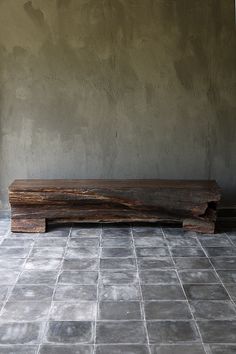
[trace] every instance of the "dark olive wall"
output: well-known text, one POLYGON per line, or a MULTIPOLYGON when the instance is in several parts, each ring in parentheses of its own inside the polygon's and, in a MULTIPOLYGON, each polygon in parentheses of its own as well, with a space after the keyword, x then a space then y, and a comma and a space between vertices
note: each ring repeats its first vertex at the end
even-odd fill
POLYGON ((205 178, 215 178, 223 188, 225 198, 230 199, 236 197, 236 30, 234 22, 234 0, 9 0, 0 0, 0 184, 2 205, 7 208, 7 186, 15 178, 205 178))

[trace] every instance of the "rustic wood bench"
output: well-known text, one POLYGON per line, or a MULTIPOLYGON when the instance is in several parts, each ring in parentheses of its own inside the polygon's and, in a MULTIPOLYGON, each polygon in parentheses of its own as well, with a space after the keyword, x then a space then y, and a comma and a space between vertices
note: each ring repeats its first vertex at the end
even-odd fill
POLYGON ((181 222, 185 229, 208 233, 214 233, 216 216, 216 208, 220 198, 220 189, 215 181, 161 180, 152 179, 132 180, 81 180, 43 180, 34 179, 30 180, 16 180, 9 186, 9 199, 11 207, 11 232, 45 232, 47 222, 101 222, 105 223, 124 222, 181 222))

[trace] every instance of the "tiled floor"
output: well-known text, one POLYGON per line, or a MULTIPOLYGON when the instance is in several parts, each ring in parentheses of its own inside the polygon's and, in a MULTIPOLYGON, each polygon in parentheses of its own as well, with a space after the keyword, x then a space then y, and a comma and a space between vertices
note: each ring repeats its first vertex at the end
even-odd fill
POLYGON ((173 229, 153 227, 113 227, 109 226, 61 228, 56 228, 45 234, 12 234, 9 230, 9 222, 0 219, 0 354, 30 354, 34 353, 47 354, 181 354, 236 354, 236 232, 223 233, 212 236, 192 233, 185 233, 180 229, 173 229))

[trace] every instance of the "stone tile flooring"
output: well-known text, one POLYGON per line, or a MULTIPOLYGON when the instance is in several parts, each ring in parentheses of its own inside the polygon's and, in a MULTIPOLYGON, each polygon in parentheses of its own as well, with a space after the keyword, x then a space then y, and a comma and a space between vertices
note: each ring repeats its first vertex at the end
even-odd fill
POLYGON ((44 234, 14 234, 10 232, 8 220, 0 220, 0 354, 39 354, 184 354, 236 354, 236 231, 213 235, 198 235, 192 232, 184 233, 182 229, 147 226, 111 226, 57 227, 44 234))

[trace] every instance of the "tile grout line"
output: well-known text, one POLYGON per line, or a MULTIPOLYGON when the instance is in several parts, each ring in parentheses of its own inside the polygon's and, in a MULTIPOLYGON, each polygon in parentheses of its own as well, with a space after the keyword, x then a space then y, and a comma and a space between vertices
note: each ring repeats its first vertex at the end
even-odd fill
POLYGON ((50 320, 51 310, 52 312, 53 301, 56 290, 58 283, 59 278, 61 273, 64 261, 64 260, 68 246, 71 232, 72 231, 72 227, 71 225, 69 232, 69 233, 67 236, 67 241, 65 247, 64 245, 64 250, 60 265, 58 269, 58 272, 55 284, 54 285, 54 289, 52 294, 51 303, 49 308, 48 313, 44 322, 44 328, 42 332, 38 349, 35 354, 39 354, 41 347, 42 344, 46 334, 46 331, 48 323, 50 320))
MULTIPOLYGON (((210 257, 208 255, 201 243, 199 240, 200 246, 206 257, 209 261, 211 265, 212 266, 215 273, 220 282, 220 283, 226 292, 229 297, 229 298, 231 302, 235 309, 236 307, 236 305, 231 297, 230 293, 229 293, 220 277, 217 272, 214 265, 213 264, 210 257)), ((205 350, 207 354, 211 354, 211 350, 209 344, 210 343, 206 343, 205 345, 204 343, 204 350, 205 350), (208 348, 205 347, 207 346, 208 348)), ((227 237, 228 239, 228 235, 225 233, 224 233, 227 237)))
POLYGON ((11 231, 11 229, 10 225, 11 227, 10 222, 6 229, 5 231, 4 231, 2 236, 0 236, 1 240, 0 241, 0 245, 1 245, 7 236, 11 231))
MULTIPOLYGON (((229 297, 230 300, 235 309, 236 309, 236 305, 234 301, 229 292, 225 286, 223 282, 218 274, 218 273, 215 267, 212 262, 210 257, 207 254, 207 253, 202 245, 201 246, 201 247, 203 251, 210 263, 213 268, 213 272, 214 271, 216 276, 219 280, 220 283, 217 284, 221 284, 224 289, 229 297)), ((228 235, 225 232, 226 236, 228 235)), ((235 247, 234 245, 233 247, 235 247)))
MULTIPOLYGON (((30 257, 30 255, 33 249, 37 238, 38 238, 39 234, 40 233, 37 233, 34 238, 31 246, 27 256, 25 259, 25 260, 22 265, 22 269, 18 276, 17 277, 15 282, 11 287, 9 291, 3 306, 0 312, 0 317, 9 299, 12 294, 12 292, 16 285, 20 277, 23 273, 25 270, 25 266, 30 257)), ((8 238, 6 237, 11 233, 11 229, 9 225, 9 229, 4 238, 4 240, 8 238)), ((35 354, 38 353, 39 347, 39 343, 36 344, 36 348, 38 347, 35 352, 35 354)), ((42 334, 42 328, 40 325, 39 338, 40 338, 42 334)), ((40 322, 39 322, 40 324, 42 323, 40 322)), ((22 323, 24 323, 23 321, 22 323)))
MULTIPOLYGON (((20 277, 25 270, 25 266, 30 257, 30 255, 34 247, 35 242, 38 237, 39 234, 37 233, 34 238, 32 244, 30 248, 29 246, 29 251, 27 255, 24 259, 24 261, 22 265, 22 268, 17 277, 14 283, 9 285, 10 289, 9 288, 8 293, 4 302, 3 303, 0 313, 0 318, 5 307, 7 302, 12 294, 12 292, 18 281, 20 277)), ((7 237, 11 232, 10 228, 4 238, 4 241, 7 237)), ((10 271, 17 271, 14 269, 10 271)), ((11 259, 14 261, 14 258, 11 259)))
MULTIPOLYGON (((206 351, 202 337, 201 333, 196 320, 194 316, 191 308, 190 303, 185 292, 183 284, 179 276, 178 271, 178 270, 174 261, 169 244, 164 231, 163 228, 161 228, 164 239, 166 242, 170 255, 171 258, 174 265, 175 271, 177 275, 179 282, 185 297, 188 305, 188 307, 192 317, 192 321, 194 321, 196 327, 198 332, 201 343, 206 354, 208 354, 206 351)), ((198 240, 197 238, 198 243, 200 243, 198 240)))
POLYGON ((136 269, 138 281, 140 296, 141 298, 139 302, 140 306, 141 313, 145 330, 148 349, 149 354, 151 354, 151 349, 150 344, 148 331, 147 327, 147 323, 145 314, 144 303, 142 292, 141 283, 139 273, 138 262, 137 258, 136 249, 134 241, 133 230, 132 226, 130 224, 130 229, 132 240, 134 252, 134 257, 136 265, 136 269))
POLYGON ((102 249, 101 247, 102 239, 103 225, 102 223, 99 238, 99 250, 98 259, 98 263, 97 276, 98 274, 97 283, 97 290, 96 295, 97 293, 96 309, 95 316, 94 327, 93 332, 94 330, 94 339, 93 350, 93 354, 97 353, 96 352, 96 336, 97 322, 98 318, 99 302, 99 291, 100 273, 100 261, 102 249))
POLYGON ((227 240, 228 238, 229 243, 230 241, 231 246, 235 247, 235 246, 232 240, 231 241, 231 237, 226 233, 228 232, 223 232, 224 235, 225 233, 227 240))
MULTIPOLYGON (((20 275, 20 273, 16 279, 15 283, 12 285, 6 285, 10 288, 7 290, 7 294, 5 300, 3 301, 2 306, 0 310, 0 318, 1 318, 2 313, 5 306, 16 284, 20 275)), ((7 236, 11 233, 10 226, 9 224, 8 230, 4 236, 1 243, 1 245, 3 241, 9 237, 7 236)), ((22 269, 26 262, 26 258, 24 262, 23 261, 22 269)), ((31 248, 29 252, 30 254, 31 250, 31 248)), ((14 270, 16 269, 12 270, 10 271, 16 271, 14 270)))

